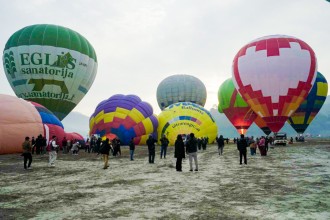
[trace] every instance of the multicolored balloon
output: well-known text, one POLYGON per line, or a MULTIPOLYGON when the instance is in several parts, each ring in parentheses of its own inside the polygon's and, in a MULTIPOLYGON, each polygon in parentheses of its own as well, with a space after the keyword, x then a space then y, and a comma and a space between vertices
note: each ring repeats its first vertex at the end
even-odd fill
POLYGON ((250 106, 245 102, 236 89, 232 80, 232 77, 223 82, 219 88, 218 93, 218 100, 219 102, 218 109, 220 113, 224 113, 228 119, 234 126, 239 134, 245 134, 247 130, 254 121, 257 116, 252 110, 250 106))
POLYGON ((268 135, 272 132, 267 126, 266 122, 259 116, 257 116, 254 122, 266 135, 268 135))
POLYGON ((143 101, 137 95, 126 95, 119 94, 112 96, 108 99, 103 101, 96 107, 95 111, 90 118, 90 134, 96 134, 102 137, 109 133, 114 134, 120 139, 122 144, 127 145, 133 137, 135 144, 145 144, 147 139, 148 135, 152 134, 156 137, 156 132, 158 124, 157 117, 153 113, 153 109, 151 105, 143 101))
POLYGON ((273 35, 257 39, 246 45, 238 52, 233 61, 233 80, 236 88, 243 98, 251 107, 256 114, 263 118, 269 128, 274 132, 278 132, 283 126, 286 121, 295 111, 307 96, 313 85, 315 80, 317 67, 317 61, 314 52, 310 46, 301 40, 294 37, 279 35, 273 35))
POLYGON ((179 102, 189 102, 196 103, 204 107, 207 97, 206 88, 202 81, 195 77, 190 75, 173 75, 166 78, 158 85, 157 90, 157 101, 160 108, 162 110, 172 104, 179 102))
POLYGON ((25 27, 13 34, 6 43, 3 53, 3 64, 7 78, 17 97, 42 104, 50 110, 61 120, 76 106, 85 95, 93 83, 97 70, 97 58, 93 47, 85 38, 78 33, 70 29, 64 27, 48 24, 40 24, 25 27))
POLYGON ((309 93, 307 97, 301 104, 297 110, 291 116, 288 120, 288 122, 294 129, 297 133, 304 133, 307 128, 312 121, 320 110, 324 103, 326 99, 328 91, 328 85, 327 81, 323 75, 319 72, 318 71, 316 79, 311 91, 309 93))
POLYGON ((56 136, 58 141, 58 143, 62 148, 62 139, 66 136, 65 133, 63 124, 61 122, 53 113, 43 106, 39 104, 34 102, 29 102, 35 107, 39 114, 42 120, 42 122, 44 126, 44 130, 43 135, 47 140, 51 140, 52 136, 56 136))
POLYGON ((170 145, 174 145, 176 139, 178 134, 185 135, 194 133, 196 138, 203 137, 209 137, 209 143, 213 143, 217 135, 217 126, 210 112, 201 106, 197 104, 189 102, 179 102, 169 106, 160 113, 158 117, 159 122, 158 131, 158 137, 162 137, 164 134, 169 139, 170 145))

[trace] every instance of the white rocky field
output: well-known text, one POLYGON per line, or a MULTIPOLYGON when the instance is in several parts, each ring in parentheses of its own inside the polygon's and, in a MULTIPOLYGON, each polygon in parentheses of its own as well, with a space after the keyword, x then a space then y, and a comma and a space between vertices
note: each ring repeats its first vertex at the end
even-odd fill
POLYGON ((175 161, 173 157, 173 150, 170 146, 167 158, 160 160, 157 151, 155 164, 149 164, 146 152, 146 147, 137 147, 135 161, 129 161, 127 148, 123 147, 123 155, 118 158, 110 157, 110 168, 104 171, 101 157, 94 154, 89 154, 81 151, 78 156, 59 154, 55 169, 47 167, 47 156, 33 156, 32 170, 23 170, 23 160, 19 154, 11 155, 0 155, 0 219, 156 219, 330 219, 330 142, 318 142, 314 141, 301 144, 295 143, 286 147, 280 147, 270 148, 268 156, 264 157, 248 155, 248 165, 239 165, 237 149, 233 144, 225 145, 224 155, 219 156, 215 145, 208 146, 207 150, 198 152, 199 172, 189 172, 188 158, 183 161, 183 172, 176 172, 175 167, 175 161))

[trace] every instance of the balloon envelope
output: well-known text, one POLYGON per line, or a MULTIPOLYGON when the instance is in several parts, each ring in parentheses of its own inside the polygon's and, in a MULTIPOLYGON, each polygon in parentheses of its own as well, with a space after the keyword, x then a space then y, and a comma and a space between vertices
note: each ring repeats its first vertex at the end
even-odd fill
POLYGON ((238 52, 233 61, 233 80, 236 88, 244 99, 259 116, 263 118, 269 128, 274 132, 278 132, 283 126, 285 122, 298 107, 307 96, 315 81, 317 63, 315 54, 311 47, 301 40, 294 37, 279 35, 273 35, 257 39, 246 45, 238 52))
POLYGON ((3 53, 3 63, 7 79, 17 96, 26 100, 33 101, 41 104, 50 110, 61 120, 76 106, 88 91, 92 84, 96 75, 97 67, 97 59, 94 49, 88 41, 78 33, 70 29, 64 27, 48 24, 26 26, 13 34, 6 43, 3 53))
POLYGON ((268 135, 272 132, 267 126, 266 122, 259 116, 257 116, 254 122, 255 122, 256 125, 267 135, 268 135))
POLYGON ((157 130, 158 122, 157 117, 153 113, 152 107, 149 103, 142 101, 137 95, 126 95, 118 94, 112 96, 108 99, 103 101, 97 106, 95 111, 90 118, 90 134, 96 134, 102 137, 110 133, 116 135, 120 140, 122 144, 127 145, 133 137, 135 144, 145 144, 148 135, 153 133, 157 130))
POLYGON ((291 116, 288 120, 288 122, 294 129, 297 133, 304 133, 307 128, 312 121, 315 117, 323 105, 326 99, 328 91, 328 85, 327 81, 323 75, 319 72, 318 71, 317 76, 315 82, 311 90, 306 98, 301 104, 297 110, 291 116))
POLYGON ((12 96, 0 94, 0 154, 6 154, 17 153, 22 152, 22 144, 27 136, 31 138, 32 136, 36 137, 40 134, 44 134, 44 129, 41 117, 35 107, 30 103, 22 99, 12 96))
POLYGON ((157 101, 159 106, 162 110, 170 105, 174 103, 181 102, 189 102, 196 103, 204 107, 207 97, 206 88, 202 81, 195 77, 190 75, 173 75, 166 78, 158 85, 157 90, 157 101))
POLYGON ((179 102, 181 103, 176 103, 169 106, 160 113, 158 117, 159 122, 158 131, 158 137, 162 137, 164 134, 169 139, 170 145, 174 145, 177 135, 186 135, 194 132, 196 138, 203 137, 209 137, 209 143, 213 143, 217 135, 217 126, 212 116, 206 109, 199 105, 194 103, 188 102, 179 102))
POLYGON ((65 133, 65 135, 67 140, 73 140, 84 141, 84 140, 83 136, 78 133, 74 132, 69 132, 65 133))
POLYGON ((221 109, 220 113, 224 113, 229 120, 234 126, 237 130, 239 134, 245 134, 247 130, 253 122, 257 116, 252 110, 250 106, 245 102, 236 89, 233 82, 231 78, 223 82, 219 88, 218 93, 219 106, 218 109, 221 109))
POLYGON ((58 141, 59 146, 62 147, 62 139, 64 138, 65 134, 64 127, 60 120, 56 117, 53 113, 43 106, 39 104, 34 102, 29 102, 33 105, 34 105, 40 116, 42 120, 42 122, 44 126, 44 133, 43 133, 45 137, 48 141, 52 139, 53 136, 56 136, 58 141))

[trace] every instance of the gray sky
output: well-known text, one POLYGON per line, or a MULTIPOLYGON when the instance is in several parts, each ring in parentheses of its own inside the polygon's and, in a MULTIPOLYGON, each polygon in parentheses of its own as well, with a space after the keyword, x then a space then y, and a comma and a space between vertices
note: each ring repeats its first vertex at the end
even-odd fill
MULTIPOLYGON (((0 24, 1 28, 0 43, 2 50, 10 36, 16 31, 26 26, 34 24, 56 24, 75 30, 88 39, 95 49, 98 59, 98 70, 96 78, 88 93, 74 110, 90 117, 99 102, 115 94, 135 94, 152 105, 156 114, 160 113, 156 98, 157 85, 165 78, 174 74, 188 74, 198 77, 206 85, 208 98, 205 106, 207 110, 217 103, 217 91, 222 82, 231 76, 231 67, 233 58, 240 48, 250 41, 266 35, 281 34, 293 36, 301 39, 310 45, 315 51, 318 61, 318 69, 330 82, 330 3, 324 0, 208 0, 204 1, 190 0, 83 0, 28 0, 0 0, 0 24)), ((3 68, 0 68, 0 94, 15 95, 7 81, 3 68)))

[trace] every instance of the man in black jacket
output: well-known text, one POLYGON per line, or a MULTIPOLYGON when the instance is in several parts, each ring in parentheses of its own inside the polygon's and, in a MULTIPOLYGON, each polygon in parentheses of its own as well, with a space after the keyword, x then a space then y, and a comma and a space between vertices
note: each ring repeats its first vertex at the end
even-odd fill
POLYGON ((149 163, 154 163, 155 153, 155 143, 158 141, 156 140, 151 136, 153 135, 150 135, 146 142, 148 147, 149 155, 149 163))
POLYGON ((241 138, 237 141, 237 149, 239 150, 240 154, 240 164, 242 164, 242 155, 244 158, 244 163, 247 164, 247 149, 246 149, 248 146, 247 140, 245 139, 243 134, 241 134, 241 138))
POLYGON ((192 133, 191 132, 190 137, 186 145, 186 152, 188 153, 189 157, 190 171, 193 171, 192 160, 194 160, 195 164, 195 171, 198 171, 197 151, 197 141, 194 135, 194 133, 192 133))

